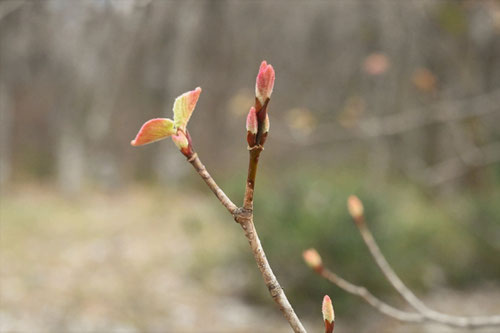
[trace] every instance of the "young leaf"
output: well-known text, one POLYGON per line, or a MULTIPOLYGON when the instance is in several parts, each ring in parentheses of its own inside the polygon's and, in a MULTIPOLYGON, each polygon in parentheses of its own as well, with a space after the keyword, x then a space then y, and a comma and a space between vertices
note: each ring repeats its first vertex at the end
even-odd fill
POLYGON ((186 126, 195 108, 197 102, 202 91, 200 87, 197 87, 195 90, 187 92, 183 94, 176 98, 173 109, 174 117, 174 121, 175 127, 184 131, 186 130, 186 126))
POLYGON ((150 120, 143 124, 137 135, 136 135, 135 139, 131 141, 131 146, 138 146, 147 144, 164 139, 165 138, 176 133, 176 131, 174 128, 174 123, 171 119, 165 118, 156 118, 150 120))

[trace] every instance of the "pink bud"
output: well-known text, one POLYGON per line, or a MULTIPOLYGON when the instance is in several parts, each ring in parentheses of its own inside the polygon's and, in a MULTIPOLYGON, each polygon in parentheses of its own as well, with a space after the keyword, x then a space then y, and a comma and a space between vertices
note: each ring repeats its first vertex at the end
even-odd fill
POLYGON ((334 311, 331 299, 328 295, 325 295, 323 299, 322 306, 322 312, 325 325, 325 332, 328 333, 332 333, 334 329, 334 322, 335 318, 334 311))
POLYGON ((322 260, 319 254, 314 248, 311 248, 303 252, 303 258, 307 265, 311 267, 313 269, 317 271, 321 271, 323 266, 322 261, 322 260))
POLYGON ((362 203, 358 197, 354 195, 350 195, 348 199, 348 210, 350 214, 354 219, 358 219, 362 217, 364 213, 364 209, 362 203))
POLYGON ((256 81, 256 96, 259 101, 261 105, 264 105, 265 101, 270 98, 272 93, 275 79, 275 73, 272 65, 268 65, 266 61, 263 61, 261 64, 258 75, 256 81))
POLYGON ((253 107, 252 106, 247 116, 246 125, 246 127, 247 131, 253 134, 257 134, 258 129, 258 125, 256 109, 253 107))

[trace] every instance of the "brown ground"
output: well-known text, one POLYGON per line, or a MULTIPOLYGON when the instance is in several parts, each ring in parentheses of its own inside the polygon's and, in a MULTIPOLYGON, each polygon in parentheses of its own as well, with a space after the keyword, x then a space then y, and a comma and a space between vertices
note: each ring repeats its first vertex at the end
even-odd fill
MULTIPOLYGON (((0 332, 289 332, 288 326, 270 300, 268 305, 260 307, 246 303, 242 295, 249 284, 245 273, 248 268, 231 258, 234 251, 247 251, 246 242, 239 229, 212 197, 201 193, 191 193, 187 196, 169 192, 139 188, 129 189, 113 195, 91 192, 79 198, 65 199, 45 187, 25 186, 13 189, 1 197, 0 216, 0 332)), ((486 287, 471 293, 458 294, 446 291, 436 293, 428 301, 437 308, 459 313, 500 312, 500 293, 496 288, 486 287)), ((385 318, 365 307, 357 323, 347 323, 337 318, 337 332, 449 332, 437 326, 422 327, 401 325, 385 318)), ((321 332, 321 321, 306 321, 305 325, 313 332, 321 332)))

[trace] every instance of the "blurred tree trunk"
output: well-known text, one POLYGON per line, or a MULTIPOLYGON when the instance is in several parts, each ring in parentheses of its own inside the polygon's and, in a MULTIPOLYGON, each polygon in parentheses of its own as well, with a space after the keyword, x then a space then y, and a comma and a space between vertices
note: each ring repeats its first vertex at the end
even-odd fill
POLYGON ((12 116, 10 96, 7 90, 7 85, 0 79, 0 188, 4 186, 9 181, 11 174, 11 146, 12 124, 12 116))
MULTIPOLYGON (((394 34, 395 19, 397 16, 394 12, 397 5, 386 1, 382 1, 376 4, 371 4, 373 7, 365 11, 366 15, 365 19, 372 31, 372 38, 371 43, 368 43, 367 55, 373 52, 379 52, 390 59, 389 56, 396 53, 393 49, 398 46, 398 42, 397 35, 394 34)), ((388 96, 387 91, 395 91, 394 86, 390 84, 395 81, 395 70, 390 70, 380 75, 376 75, 368 79, 364 94, 367 96, 368 104, 368 109, 372 115, 383 116, 394 110, 394 101, 397 101, 397 96, 388 96)), ((368 156, 369 180, 373 186, 378 187, 382 185, 386 182, 390 169, 391 161, 390 138, 383 136, 376 136, 370 143, 370 151, 368 156)))
POLYGON ((70 195, 74 195, 81 191, 84 179, 85 163, 85 151, 84 138, 82 124, 78 116, 79 110, 77 101, 71 99, 71 97, 66 97, 58 106, 56 113, 58 116, 55 126, 58 134, 56 150, 57 168, 57 181, 59 189, 64 193, 70 195), (71 104, 70 100, 74 101, 71 104))
MULTIPOLYGON (((175 19, 173 38, 169 43, 173 45, 183 45, 173 49, 173 54, 166 67, 165 75, 167 76, 166 83, 166 89, 164 109, 164 115, 167 117, 172 117, 172 108, 175 97, 187 91, 195 88, 194 83, 187 69, 193 66, 196 60, 199 56, 196 51, 197 42, 202 31, 201 20, 202 10, 199 8, 205 8, 196 1, 184 1, 177 2, 175 7, 167 7, 166 14, 171 10, 175 13, 169 15, 175 19)), ((162 144, 159 148, 160 152, 155 161, 155 170, 159 180, 163 183, 179 182, 190 170, 184 167, 184 161, 180 156, 176 148, 166 144, 162 144)))
POLYGON ((119 164, 120 157, 114 147, 119 144, 112 139, 112 121, 124 89, 127 85, 133 64, 133 58, 139 48, 143 29, 148 13, 147 8, 142 8, 123 18, 110 12, 106 16, 109 22, 108 31, 120 36, 110 45, 108 38, 102 38, 91 25, 87 27, 87 31, 92 32, 93 38, 91 45, 92 53, 105 55, 108 59, 116 59, 113 63, 106 62, 94 64, 104 75, 92 85, 91 92, 92 101, 87 119, 87 136, 90 142, 92 172, 92 176, 100 186, 110 189, 120 185, 121 175, 119 164))

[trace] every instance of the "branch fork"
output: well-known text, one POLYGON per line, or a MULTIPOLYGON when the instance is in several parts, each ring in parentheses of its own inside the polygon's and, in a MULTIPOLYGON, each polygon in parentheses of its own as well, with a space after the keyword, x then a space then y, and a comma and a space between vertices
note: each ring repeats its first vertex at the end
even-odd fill
POLYGON ((174 142, 181 152, 187 159, 221 203, 241 226, 248 241, 258 267, 271 296, 295 333, 305 333, 306 331, 290 304, 267 259, 253 221, 253 200, 256 176, 259 159, 269 132, 269 117, 267 113, 268 106, 274 85, 275 73, 272 66, 263 61, 261 65, 257 76, 255 89, 256 93, 255 104, 249 111, 246 124, 249 155, 249 164, 243 206, 238 208, 217 184, 206 169, 193 147, 192 141, 186 126, 196 105, 202 88, 197 88, 178 97, 174 104, 174 120, 160 118, 151 120, 145 123, 131 144, 137 146, 154 142, 171 136, 174 142))

